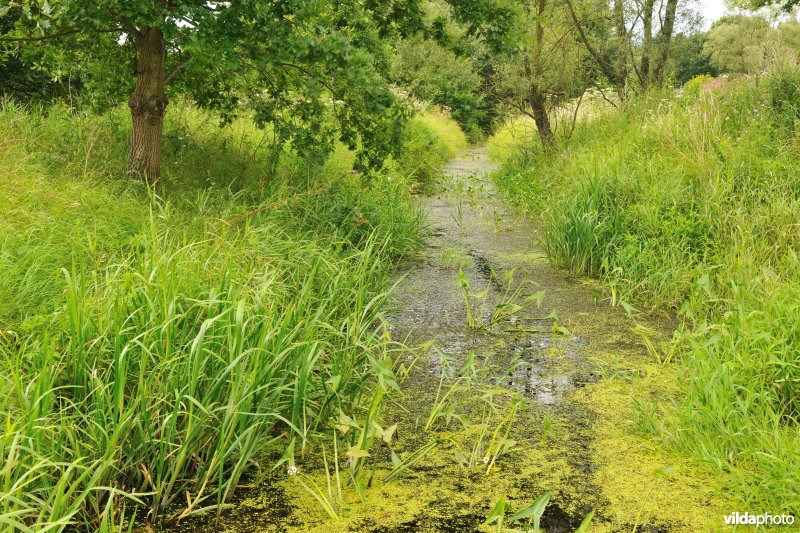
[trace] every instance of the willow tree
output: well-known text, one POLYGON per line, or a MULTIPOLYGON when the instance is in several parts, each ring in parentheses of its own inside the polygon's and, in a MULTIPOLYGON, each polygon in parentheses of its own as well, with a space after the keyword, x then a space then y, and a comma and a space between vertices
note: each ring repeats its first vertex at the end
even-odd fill
POLYGON ((232 2, 197 0, 15 0, 0 9, 0 15, 17 8, 23 15, 10 33, 0 36, 0 40, 25 45, 57 40, 67 47, 104 48, 105 69, 112 71, 134 58, 133 87, 128 95, 116 94, 120 102, 127 98, 131 119, 131 137, 128 166, 130 176, 154 182, 159 179, 164 116, 169 104, 167 86, 180 80, 180 89, 230 114, 245 100, 261 124, 291 116, 291 124, 301 125, 290 132, 290 136, 309 136, 323 129, 320 116, 333 116, 339 123, 336 131, 351 147, 358 147, 365 159, 374 161, 394 146, 403 113, 379 72, 380 63, 374 59, 383 51, 382 34, 413 25, 419 19, 416 2, 386 4, 372 0, 353 1, 285 0, 274 2, 239 0, 232 2))
POLYGON ((512 8, 513 22, 506 30, 506 36, 500 47, 493 47, 497 66, 491 90, 495 96, 515 111, 533 119, 542 145, 546 150, 554 145, 556 138, 551 119, 552 110, 558 103, 581 94, 587 79, 592 73, 585 60, 585 54, 576 39, 573 28, 561 5, 552 0, 519 0, 505 4, 512 8))

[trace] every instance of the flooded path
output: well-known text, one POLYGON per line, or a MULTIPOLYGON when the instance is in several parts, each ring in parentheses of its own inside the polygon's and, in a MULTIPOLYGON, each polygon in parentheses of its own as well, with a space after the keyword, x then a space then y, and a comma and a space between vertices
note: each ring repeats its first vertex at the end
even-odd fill
MULTIPOLYGON (((400 266, 401 276, 387 315, 387 328, 392 339, 419 348, 399 361, 403 394, 388 401, 382 416, 384 427, 397 424, 392 456, 385 445, 372 455, 370 482, 359 490, 345 487, 339 520, 331 520, 307 491, 285 475, 268 479, 260 493, 244 499, 223 522, 222 531, 273 531, 462 532, 495 530, 483 524, 497 499, 504 498, 516 512, 548 492, 551 500, 542 518, 542 529, 551 533, 574 531, 589 512, 596 511, 589 531, 694 532, 723 530, 722 517, 734 504, 721 500, 719 484, 686 458, 670 455, 661 426, 661 406, 678 394, 672 367, 659 364, 633 329, 637 323, 653 332, 653 342, 670 333, 670 324, 630 318, 619 308, 610 306, 600 287, 589 281, 573 279, 551 265, 536 238, 537 229, 531 220, 514 212, 495 192, 488 174, 494 169, 485 148, 469 149, 447 167, 440 193, 424 200, 430 230, 423 251, 400 266), (393 464, 407 465, 394 473, 393 464)), ((317 463, 316 483, 325 488, 325 470, 317 463)))
MULTIPOLYGON (((609 306, 597 285, 569 277, 552 266, 536 238, 536 228, 531 220, 514 212, 495 191, 488 174, 495 168, 484 147, 467 150, 446 168, 441 193, 424 201, 430 232, 424 251, 411 262, 395 294, 390 319, 392 336, 411 345, 434 342, 404 384, 405 398, 397 412, 403 419, 414 413, 423 420, 434 408, 443 371, 449 385, 456 382, 466 362, 475 378, 449 408, 469 419, 467 425, 451 421, 445 431, 470 434, 480 417, 482 391, 501 388, 523 395, 526 407, 514 419, 509 436, 515 446, 496 461, 495 467, 486 475, 481 467, 474 472, 456 464, 459 453, 450 449, 428 459, 433 470, 420 470, 408 481, 411 493, 387 493, 404 512, 383 505, 383 518, 365 531, 479 531, 494 502, 503 495, 517 511, 548 491, 552 496, 541 525, 548 533, 573 531, 593 508, 596 513, 591 531, 712 531, 720 527, 722 509, 714 495, 716 483, 686 465, 687 460, 669 456, 646 430, 660 418, 650 406, 674 393, 670 370, 657 363, 633 328, 636 324, 620 309, 609 306), (465 277, 476 299, 468 304, 462 285, 465 277), (499 320, 492 322, 498 305, 509 302, 499 320), (473 308, 475 328, 468 323, 467 305, 473 308), (633 402, 639 398, 641 413, 633 402)), ((671 324, 644 323, 653 332, 669 333, 671 324)), ((509 409, 498 407, 498 419, 509 409)), ((425 438, 409 439, 420 446, 425 438)), ((486 423, 491 431, 498 423, 494 421, 486 423)))

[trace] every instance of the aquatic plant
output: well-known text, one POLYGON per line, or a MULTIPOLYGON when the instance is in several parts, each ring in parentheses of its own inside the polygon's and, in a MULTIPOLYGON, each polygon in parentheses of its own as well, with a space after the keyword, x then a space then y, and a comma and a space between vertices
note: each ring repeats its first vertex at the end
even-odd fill
POLYGON ((457 247, 448 247, 443 250, 440 261, 441 267, 447 269, 464 269, 469 267, 472 261, 470 257, 461 249, 457 247))
POLYGON ((460 199, 456 201, 456 213, 451 216, 456 223, 459 228, 463 230, 464 229, 463 222, 463 200, 460 199))
POLYGON ((514 269, 506 271, 501 279, 490 266, 490 272, 485 289, 478 292, 471 292, 471 282, 460 268, 458 274, 458 285, 466 302, 467 326, 473 329, 481 329, 490 327, 506 321, 527 308, 533 304, 540 305, 545 293, 541 291, 533 294, 524 295, 525 284, 514 286, 514 269), (490 316, 485 320, 490 298, 491 289, 493 285, 499 286, 490 316))
MULTIPOLYGON (((509 529, 504 527, 506 522, 515 524, 515 527, 522 527, 524 532, 529 533, 540 533, 541 529, 541 520, 544 513, 550 500, 550 493, 545 493, 529 505, 516 513, 506 520, 505 515, 510 509, 505 496, 501 497, 494 505, 484 524, 488 525, 495 523, 497 532, 510 531, 514 532, 520 530, 514 529, 509 529)), ((574 533, 584 533, 588 532, 589 526, 594 516, 595 511, 591 511, 582 521, 574 533)))
POLYGON ((467 362, 461 367, 459 374, 451 380, 448 377, 445 368, 448 362, 447 357, 441 350, 437 350, 440 360, 442 369, 437 389, 436 395, 432 403, 430 412, 423 429, 426 431, 430 430, 435 422, 441 417, 445 417, 448 425, 453 418, 460 418, 455 412, 453 404, 450 401, 451 397, 458 392, 471 390, 472 376, 471 372, 474 368, 474 358, 468 358, 467 362))

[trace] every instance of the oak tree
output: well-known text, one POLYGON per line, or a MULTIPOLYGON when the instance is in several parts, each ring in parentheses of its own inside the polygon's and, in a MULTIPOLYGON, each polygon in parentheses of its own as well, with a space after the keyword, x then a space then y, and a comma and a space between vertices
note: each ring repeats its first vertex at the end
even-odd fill
POLYGON ((133 87, 127 96, 131 119, 131 139, 128 164, 130 176, 154 182, 159 179, 164 116, 168 106, 167 85, 178 83, 181 90, 228 116, 248 106, 260 124, 274 123, 283 140, 313 146, 320 138, 329 142, 334 134, 359 152, 365 162, 374 164, 395 147, 404 110, 387 86, 381 74, 382 36, 414 26, 420 20, 417 2, 286 0, 271 3, 258 0, 217 1, 193 0, 13 0, 0 11, 0 16, 14 8, 24 13, 12 30, 0 36, 0 41, 22 46, 56 40, 72 47, 103 48, 106 71, 114 71, 134 57, 133 87), (326 119, 335 119, 335 129, 326 119))

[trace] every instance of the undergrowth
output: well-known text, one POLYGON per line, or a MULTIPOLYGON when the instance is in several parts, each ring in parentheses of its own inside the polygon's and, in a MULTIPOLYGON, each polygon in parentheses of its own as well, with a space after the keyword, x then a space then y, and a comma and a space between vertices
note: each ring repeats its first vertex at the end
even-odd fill
POLYGON ((495 180, 513 201, 541 217, 544 227, 543 241, 552 260, 574 272, 601 277, 611 286, 615 298, 677 313, 684 322, 672 341, 687 396, 679 400, 663 430, 663 439, 699 457, 728 478, 730 488, 753 510, 800 512, 800 271, 797 253, 800 249, 800 175, 796 172, 799 150, 797 126, 800 116, 800 69, 793 65, 776 65, 769 73, 755 78, 724 80, 694 92, 653 94, 628 102, 619 111, 578 126, 572 138, 548 154, 530 150, 507 156, 495 180))
MULTIPOLYGON (((152 523, 223 507, 249 468, 261 462, 260 453, 270 445, 303 447, 317 439, 330 415, 378 413, 381 398, 393 386, 391 345, 381 326, 382 306, 390 289, 387 275, 393 260, 417 247, 423 218, 408 196, 417 172, 400 161, 369 177, 352 170, 353 156, 341 146, 323 162, 311 163, 290 150, 274 150, 270 130, 260 130, 243 120, 221 129, 215 117, 184 102, 169 109, 165 134, 163 179, 156 191, 124 178, 128 131, 122 110, 102 116, 76 114, 65 108, 27 109, 6 101, 0 109, 0 344, 0 410, 5 425, 0 440, 0 523, 6 528, 27 531, 62 530, 70 526, 102 531, 129 527, 134 517, 152 523)), ((406 141, 408 148, 440 142, 435 129, 452 130, 444 118, 430 112, 413 120, 406 141)), ((417 162, 434 172, 443 164, 442 155, 417 152, 417 162)))

